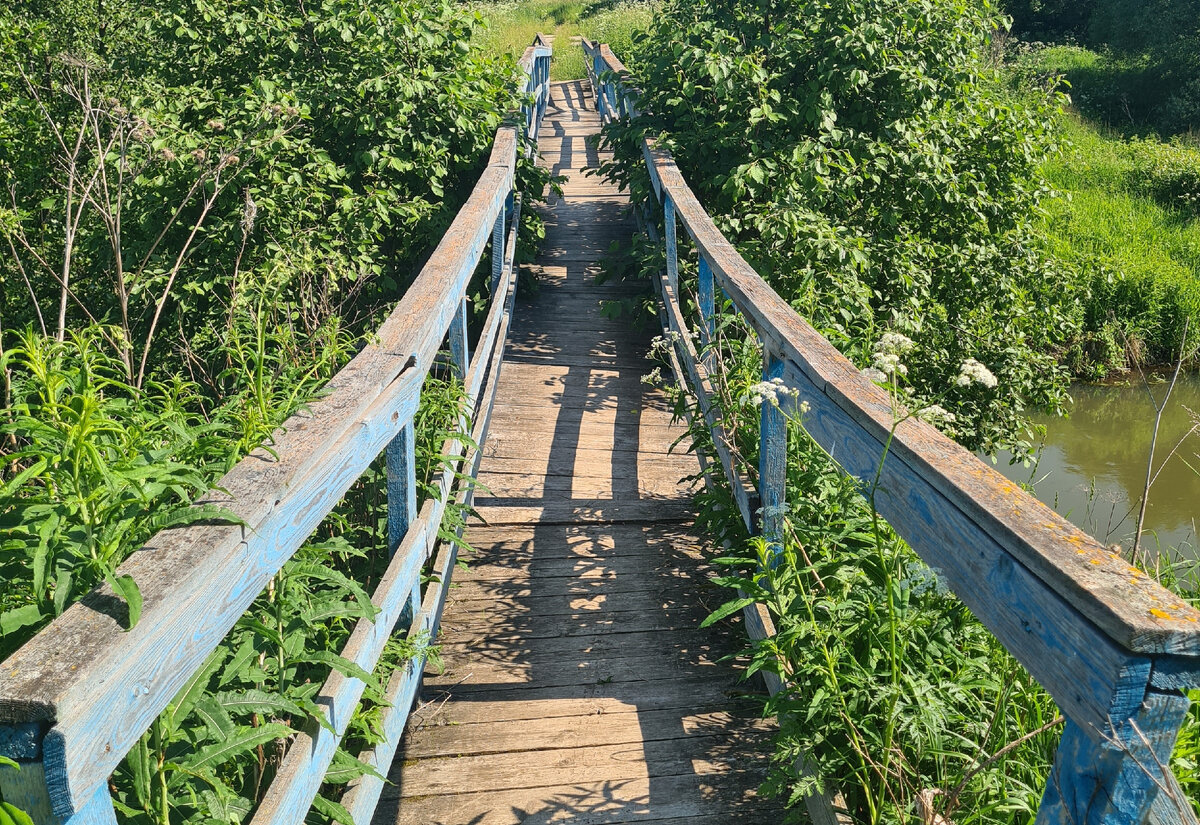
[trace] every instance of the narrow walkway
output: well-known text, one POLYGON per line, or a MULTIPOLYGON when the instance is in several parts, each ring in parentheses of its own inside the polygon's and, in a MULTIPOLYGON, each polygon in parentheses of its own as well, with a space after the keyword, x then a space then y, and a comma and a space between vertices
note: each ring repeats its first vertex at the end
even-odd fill
POLYGON ((702 618, 725 597, 709 583, 698 541, 689 528, 691 486, 680 479, 697 471, 695 458, 671 446, 681 434, 662 395, 640 382, 652 365, 644 357, 652 333, 601 315, 599 302, 626 294, 624 285, 593 285, 598 262, 614 240, 628 245, 633 229, 626 216, 627 196, 579 170, 601 160, 588 139, 600 129, 586 82, 556 83, 539 144, 545 164, 568 178, 563 196, 548 204, 548 241, 534 270, 541 287, 518 302, 480 479, 490 491, 476 501, 486 525, 469 529, 469 570, 458 572, 442 624, 443 675, 429 678, 374 820, 379 825, 514 825, 520 823, 711 825, 778 822, 779 811, 753 794, 764 775, 769 729, 755 717, 754 702, 736 697, 758 685, 739 682, 736 666, 717 661, 741 645, 729 632, 697 629, 702 618))

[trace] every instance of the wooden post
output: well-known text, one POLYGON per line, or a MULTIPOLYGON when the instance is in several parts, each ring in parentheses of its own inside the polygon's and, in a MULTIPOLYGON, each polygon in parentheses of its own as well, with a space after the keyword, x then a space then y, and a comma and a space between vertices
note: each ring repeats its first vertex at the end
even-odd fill
POLYGON ((118 825, 113 804, 107 786, 102 784, 83 807, 67 820, 63 825, 118 825))
POLYGON ((1179 729, 1185 720, 1189 705, 1187 697, 1178 692, 1162 693, 1151 689, 1143 702, 1127 719, 1111 719, 1102 730, 1067 720, 1037 816, 1036 825, 1055 825, 1066 822, 1082 825, 1143 825, 1154 806, 1159 822, 1194 822, 1187 799, 1177 800, 1182 809, 1167 817, 1167 800, 1160 799, 1163 787, 1179 787, 1163 776, 1163 768, 1168 766, 1179 729))
MULTIPOLYGON (((388 445, 386 452, 387 487, 388 501, 388 547, 390 555, 395 553, 417 516, 417 496, 415 470, 415 434, 413 422, 410 418, 388 445)), ((400 627, 409 626, 420 609, 421 598, 419 580, 397 622, 400 627)))
POLYGON ((603 93, 603 88, 600 78, 602 70, 602 63, 599 52, 599 45, 597 42, 597 50, 593 58, 593 75, 596 81, 594 91, 596 98, 596 104, 597 110, 603 114, 603 107, 601 101, 601 97, 603 93))
MULTIPOLYGON (((698 289, 699 309, 702 321, 702 330, 705 339, 703 343, 711 345, 715 340, 715 315, 714 280, 711 266, 702 251, 699 255, 699 266, 698 289)), ((704 358, 705 364, 711 373, 712 361, 711 353, 706 352, 704 358)))
MULTIPOLYGON (((773 556, 777 556, 781 550, 779 543, 782 536, 783 507, 785 502, 787 449, 786 438, 786 421, 780 407, 769 400, 764 400, 761 406, 759 473, 759 493, 762 510, 759 518, 760 533, 769 542, 773 556)), ((784 364, 769 348, 764 341, 764 360, 763 381, 769 382, 784 375, 784 364)))
POLYGON ((459 307, 450 325, 448 333, 452 360, 456 376, 461 380, 465 378, 469 364, 469 357, 467 337, 466 297, 460 301, 459 307))
POLYGON ((668 282, 674 292, 678 293, 678 257, 676 223, 675 205, 671 197, 664 192, 663 198, 664 206, 664 228, 667 262, 667 268, 668 282))
POLYGON ((117 825, 115 811, 106 784, 101 784, 82 806, 70 814, 70 802, 59 798, 56 806, 51 799, 51 786, 58 785, 54 792, 58 796, 67 792, 61 783, 47 783, 42 744, 46 732, 43 723, 22 723, 0 726, 0 754, 16 761, 20 766, 19 771, 9 767, 0 767, 0 793, 6 801, 28 814, 37 825, 117 825))
POLYGON ((505 256, 505 232, 506 216, 511 210, 512 197, 511 192, 504 207, 497 217, 492 232, 492 255, 491 294, 494 301, 502 275, 505 256))

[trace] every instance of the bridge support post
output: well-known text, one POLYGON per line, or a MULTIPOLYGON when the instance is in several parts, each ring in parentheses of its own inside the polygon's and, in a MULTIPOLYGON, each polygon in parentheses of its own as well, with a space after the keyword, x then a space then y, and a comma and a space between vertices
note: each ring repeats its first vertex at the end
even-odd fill
MULTIPOLYGON (((699 257, 698 292, 699 308, 702 321, 701 327, 704 338, 703 344, 712 346, 715 341, 715 311, 714 280, 711 267, 705 255, 700 252, 699 257)), ((713 358, 712 353, 705 350, 703 357, 706 368, 711 372, 713 368, 713 358)))
POLYGON ((663 197, 664 211, 664 228, 667 272, 668 282, 673 291, 678 295, 678 255, 675 205, 670 196, 664 193, 663 197))
POLYGON ((43 741, 48 730, 46 722, 0 725, 0 755, 17 762, 19 769, 0 765, 0 797, 29 815, 37 825, 116 825, 115 810, 106 784, 102 784, 71 814, 72 803, 61 798, 67 791, 62 780, 47 779, 47 767, 43 759, 43 741))
MULTIPOLYGON (((394 554, 417 516, 417 495, 415 473, 415 434, 413 422, 410 418, 388 445, 386 451, 386 464, 388 507, 388 544, 389 554, 394 554)), ((419 581, 410 595, 397 623, 398 628, 410 625, 420 609, 421 599, 419 581)))
POLYGON ((494 301, 497 297, 496 293, 501 280, 506 253, 505 232, 507 215, 511 214, 513 198, 511 192, 506 200, 505 206, 497 217, 492 232, 492 253, 491 294, 494 301))
POLYGON ((469 362, 469 356, 467 338, 466 298, 464 297, 461 301, 448 330, 448 335, 455 375, 461 380, 465 380, 469 362))
POLYGON ((1181 796, 1176 801, 1168 798, 1178 787, 1168 768, 1178 731, 1188 713, 1189 699, 1179 692, 1162 693, 1151 689, 1133 715, 1124 719, 1111 719, 1102 729, 1067 720, 1036 819, 1036 825, 1055 825, 1068 822, 1077 825, 1143 825, 1153 807, 1158 823, 1195 823, 1188 801, 1181 796))
MULTIPOLYGON (((768 399, 761 404, 759 472, 759 489, 761 508, 759 523, 761 534, 767 541, 772 555, 772 564, 781 551, 782 527, 786 494, 787 442, 786 420, 779 404, 768 399)), ((764 341, 764 359, 763 382, 772 382, 783 377, 783 364, 764 341)))

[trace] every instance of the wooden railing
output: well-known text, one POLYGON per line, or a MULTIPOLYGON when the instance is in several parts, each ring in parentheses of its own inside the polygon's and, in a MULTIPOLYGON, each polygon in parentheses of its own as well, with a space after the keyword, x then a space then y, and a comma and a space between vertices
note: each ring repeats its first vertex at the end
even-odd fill
MULTIPOLYGON (((1037 823, 1088 823, 1197 822, 1167 763, 1190 704, 1183 690, 1200 685, 1200 613, 927 424, 911 417, 897 425, 874 493, 878 511, 928 564, 942 572, 955 593, 1055 699, 1067 721, 1037 817, 1037 823)), ((665 328, 678 337, 671 357, 677 380, 693 395, 712 434, 716 452, 748 528, 777 538, 786 472, 786 414, 807 403, 804 428, 851 476, 873 481, 895 422, 890 399, 777 295, 723 237, 685 182, 670 153, 646 138, 642 151, 655 196, 662 205, 667 265, 658 282, 665 328), (799 395, 776 406, 762 404, 758 490, 735 463, 712 403, 713 386, 706 358, 698 356, 713 335, 714 286, 720 287, 757 333, 764 352, 763 380, 780 379, 799 395), (695 338, 679 296, 677 227, 680 223, 696 248, 699 266, 695 338)), ((598 108, 605 121, 636 115, 637 96, 624 68, 607 47, 584 40, 583 48, 598 108)), ((759 636, 772 632, 767 616, 752 610, 747 627, 759 636)), ((833 819, 828 799, 813 799, 810 810, 818 822, 833 819)))
MULTIPOLYGON (((378 616, 358 622, 341 656, 371 672, 398 623, 413 639, 434 638, 456 559, 457 544, 438 542, 439 527, 450 496, 469 504, 472 486, 454 481, 476 473, 486 435, 515 294, 514 254, 521 199, 513 191, 518 151, 530 156, 549 97, 550 47, 539 37, 522 58, 527 99, 522 126, 499 128, 490 159, 474 190, 424 268, 370 344, 330 381, 322 398, 287 420, 268 449, 255 450, 224 476, 202 504, 218 504, 242 523, 202 524, 160 532, 117 570, 138 582, 143 598, 142 618, 131 631, 123 629, 114 593, 104 586, 67 610, 0 668, 0 754, 18 761, 22 769, 0 768, 0 786, 4 799, 31 813, 37 823, 115 823, 107 782, 111 774, 156 718, 196 672, 272 578, 377 457, 386 449, 390 564, 372 597, 378 616), (472 448, 452 440, 442 452, 456 458, 440 479, 440 493, 417 510, 413 423, 422 385, 447 337, 453 363, 473 404, 472 448), (473 355, 468 357, 465 292, 490 239, 492 246, 492 304, 473 355), (422 593, 421 573, 436 550, 431 579, 422 593)), ((297 734, 253 818, 254 824, 296 825, 304 820, 364 690, 364 682, 334 671, 315 698, 327 719, 297 734)), ((424 662, 421 656, 394 673, 386 686, 385 741, 359 757, 386 774, 421 679, 424 662)), ((358 823, 369 823, 383 783, 370 774, 353 782, 341 801, 358 823)))

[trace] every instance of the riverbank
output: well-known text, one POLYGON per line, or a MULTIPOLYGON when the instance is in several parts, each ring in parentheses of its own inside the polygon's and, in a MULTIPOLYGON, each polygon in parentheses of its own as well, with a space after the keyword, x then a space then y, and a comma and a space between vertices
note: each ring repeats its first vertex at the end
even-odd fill
POLYGON ((1100 55, 1076 46, 1023 46, 1008 66, 1016 83, 1032 89, 1063 78, 1073 101, 1057 122, 1062 150, 1043 165, 1047 182, 1057 194, 1046 201, 1036 228, 1046 250, 1070 269, 1077 292, 1080 333, 1061 359, 1080 378, 1096 379, 1141 365, 1174 364, 1182 348, 1184 323, 1190 323, 1193 341, 1200 339, 1200 144, 1185 138, 1163 140, 1132 123, 1106 124, 1088 117, 1097 111, 1088 102, 1113 79, 1107 77, 1100 55))

